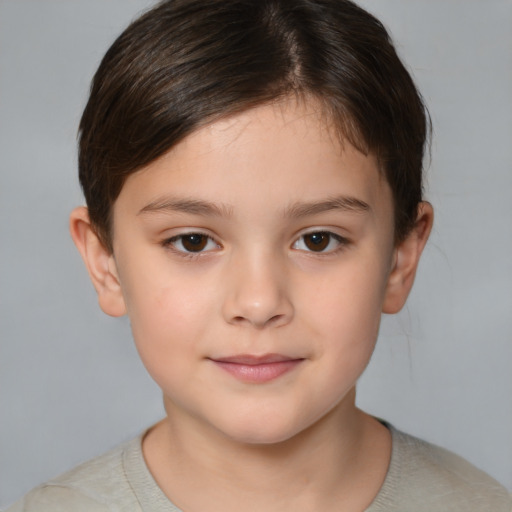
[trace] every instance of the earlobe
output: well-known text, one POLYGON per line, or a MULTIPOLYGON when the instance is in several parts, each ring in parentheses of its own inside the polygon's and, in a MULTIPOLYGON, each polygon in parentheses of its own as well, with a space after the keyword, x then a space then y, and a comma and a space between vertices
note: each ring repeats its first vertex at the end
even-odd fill
POLYGON ((90 277, 98 296, 98 301, 101 308, 108 315, 117 317, 125 314, 126 309, 115 261, 113 254, 102 243, 91 224, 86 207, 78 207, 71 212, 70 219, 70 230, 71 236, 83 259, 90 277))
POLYGON ((433 209, 429 202, 421 202, 418 208, 418 213, 416 222, 413 228, 406 238, 395 248, 392 265, 387 284, 385 296, 382 310, 384 313, 393 314, 401 310, 404 305, 412 287, 421 255, 429 236, 433 223, 433 209))

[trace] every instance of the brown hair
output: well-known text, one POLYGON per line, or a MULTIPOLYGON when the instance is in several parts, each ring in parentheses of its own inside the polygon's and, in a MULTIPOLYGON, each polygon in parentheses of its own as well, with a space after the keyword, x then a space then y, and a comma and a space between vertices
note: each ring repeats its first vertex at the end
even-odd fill
POLYGON ((79 175, 93 225, 106 247, 112 250, 111 209, 127 177, 162 155, 197 128, 213 121, 292 94, 316 98, 344 137, 362 151, 374 153, 393 192, 395 207, 395 238, 401 240, 414 224, 422 194, 422 164, 429 123, 422 100, 409 74, 398 57, 386 29, 377 19, 348 0, 165 0, 134 21, 119 37, 106 53, 93 80, 90 97, 81 120, 79 134, 79 175))

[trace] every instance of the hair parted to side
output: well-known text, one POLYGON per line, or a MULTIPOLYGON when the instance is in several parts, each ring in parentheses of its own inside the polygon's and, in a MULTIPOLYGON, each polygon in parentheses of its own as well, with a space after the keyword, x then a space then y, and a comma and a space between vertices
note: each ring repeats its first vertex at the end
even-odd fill
POLYGON ((430 125, 423 102, 409 74, 398 57, 386 30, 376 18, 348 0, 164 0, 131 24, 107 51, 94 77, 88 102, 81 120, 79 132, 79 177, 94 228, 107 248, 112 251, 112 208, 127 177, 157 159, 194 130, 211 122, 290 95, 315 99, 342 136, 364 153, 374 153, 393 192, 395 211, 395 238, 400 241, 413 226, 422 196, 422 169, 424 152, 430 125))

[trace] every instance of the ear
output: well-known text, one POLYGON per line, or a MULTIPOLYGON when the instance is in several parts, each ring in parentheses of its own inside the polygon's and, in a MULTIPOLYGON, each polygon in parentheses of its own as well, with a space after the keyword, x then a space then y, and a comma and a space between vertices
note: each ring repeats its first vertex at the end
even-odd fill
POLYGON ((395 248, 391 271, 389 276, 382 310, 384 313, 393 314, 399 312, 405 303, 413 284, 420 257, 427 241, 433 224, 433 209, 430 203, 426 202, 419 203, 417 219, 413 228, 406 238, 395 248))
POLYGON ((89 217, 87 207, 78 207, 71 212, 70 219, 70 230, 71 236, 83 259, 98 296, 98 301, 101 308, 108 315, 117 317, 126 314, 126 308, 121 288, 114 256, 104 245, 99 238, 92 226, 89 217))

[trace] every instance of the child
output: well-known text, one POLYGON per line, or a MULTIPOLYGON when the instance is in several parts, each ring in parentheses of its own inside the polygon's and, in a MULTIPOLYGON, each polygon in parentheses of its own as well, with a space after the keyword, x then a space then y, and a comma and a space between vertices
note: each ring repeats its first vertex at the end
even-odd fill
POLYGON ((512 503, 504 488, 457 456, 411 437, 355 408, 355 385, 374 349, 381 313, 398 313, 406 300, 433 221, 432 207, 422 200, 421 172, 428 125, 421 99, 379 21, 346 0, 173 0, 164 2, 132 24, 111 47, 98 70, 80 126, 80 179, 88 205, 71 213, 71 234, 83 257, 104 312, 117 317, 128 313, 139 355, 164 394, 166 418, 135 440, 34 490, 11 511, 80 510, 210 511, 227 510, 511 511, 512 503))

